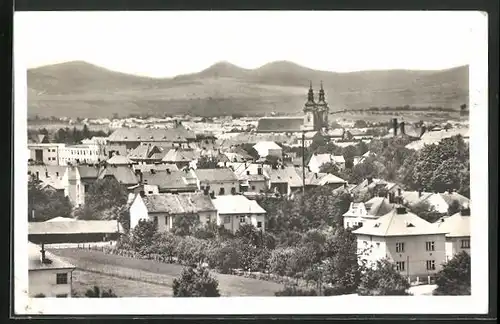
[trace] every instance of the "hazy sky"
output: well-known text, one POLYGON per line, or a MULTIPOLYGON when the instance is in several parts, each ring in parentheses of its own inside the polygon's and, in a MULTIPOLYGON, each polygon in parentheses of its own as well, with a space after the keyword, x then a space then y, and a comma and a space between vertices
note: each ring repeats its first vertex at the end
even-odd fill
POLYGON ((15 14, 14 23, 15 34, 14 39, 22 50, 15 53, 15 57, 21 56, 28 68, 68 61, 81 60, 121 72, 158 77, 165 77, 200 71, 219 61, 227 61, 245 68, 255 68, 274 60, 288 60, 315 69, 343 72, 347 71, 385 69, 442 69, 469 63, 473 48, 471 40, 472 18, 478 13, 468 12, 296 12, 277 11, 273 12, 24 12, 15 14))

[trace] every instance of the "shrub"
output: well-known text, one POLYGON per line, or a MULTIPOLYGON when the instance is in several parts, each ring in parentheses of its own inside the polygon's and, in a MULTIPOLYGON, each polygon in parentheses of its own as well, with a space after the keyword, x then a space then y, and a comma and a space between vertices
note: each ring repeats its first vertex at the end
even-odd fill
POLYGON ((361 280, 358 292, 361 295, 377 296, 384 295, 408 295, 407 290, 410 286, 406 278, 403 277, 400 273, 396 271, 394 265, 386 259, 384 259, 376 262, 376 267, 365 269, 361 276, 361 280))
POLYGON ((286 286, 283 290, 276 292, 275 291, 275 296, 279 297, 286 296, 316 296, 317 294, 315 290, 313 289, 308 290, 302 289, 300 289, 296 286, 286 286))
POLYGON ((212 277, 207 269, 203 269, 190 267, 182 270, 180 277, 173 280, 173 293, 174 297, 219 297, 220 295, 218 288, 218 281, 212 277))
POLYGON ((433 295, 471 295, 471 272, 470 255, 463 251, 444 264, 442 269, 438 272, 436 280, 437 288, 434 290, 433 295))

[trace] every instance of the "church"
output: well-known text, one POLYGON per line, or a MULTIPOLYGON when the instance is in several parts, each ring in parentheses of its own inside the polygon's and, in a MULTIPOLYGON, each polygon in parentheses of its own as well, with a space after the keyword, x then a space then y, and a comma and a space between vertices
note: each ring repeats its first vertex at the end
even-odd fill
POLYGON ((257 130, 258 133, 291 133, 307 131, 317 131, 328 130, 328 123, 329 107, 326 101, 322 81, 316 102, 312 86, 312 82, 310 82, 310 87, 308 92, 307 99, 303 109, 303 116, 291 117, 264 117, 259 120, 257 130))

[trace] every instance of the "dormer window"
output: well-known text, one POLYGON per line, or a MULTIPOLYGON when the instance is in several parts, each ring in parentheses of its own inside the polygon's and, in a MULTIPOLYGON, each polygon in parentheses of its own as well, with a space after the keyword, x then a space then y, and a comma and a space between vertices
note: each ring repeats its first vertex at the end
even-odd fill
POLYGON ((406 227, 416 227, 410 222, 405 222, 406 227))
POLYGON ((381 223, 375 223, 374 227, 376 228, 380 227, 381 223))

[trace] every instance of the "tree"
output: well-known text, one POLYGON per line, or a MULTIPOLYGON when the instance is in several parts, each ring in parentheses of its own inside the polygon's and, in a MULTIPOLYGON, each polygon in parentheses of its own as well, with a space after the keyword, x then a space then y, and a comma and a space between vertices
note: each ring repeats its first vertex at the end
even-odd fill
POLYGON ((173 293, 174 297, 219 297, 220 295, 218 288, 218 281, 212 277, 207 269, 202 269, 190 267, 182 270, 180 277, 173 280, 173 293))
POLYGON ((461 205, 458 200, 452 200, 452 201, 448 208, 448 212, 447 210, 449 216, 453 215, 459 212, 460 211, 462 206, 461 205))
POLYGON ((320 172, 323 173, 328 173, 336 175, 339 174, 340 170, 336 163, 330 162, 323 164, 320 168, 320 172))
POLYGON ((117 297, 111 289, 101 291, 99 287, 98 286, 94 286, 93 289, 88 289, 85 294, 85 297, 92 298, 106 298, 117 297))
POLYGON ((443 162, 439 167, 435 169, 430 180, 430 186, 435 190, 439 192, 443 192, 447 190, 454 189, 459 189, 461 184, 461 179, 462 171, 468 167, 457 158, 450 158, 443 162))
POLYGON ((440 213, 439 212, 435 210, 434 206, 431 206, 427 201, 423 201, 415 204, 411 206, 409 206, 412 213, 416 214, 417 215, 423 219, 431 223, 433 223, 440 219, 440 218, 444 216, 444 214, 440 213))
POLYGON ((143 252, 148 249, 151 244, 151 240, 156 232, 156 226, 152 221, 141 219, 132 231, 132 238, 131 243, 134 250, 139 252, 143 252))
POLYGON ((235 236, 241 239, 242 239, 242 243, 246 245, 261 246, 262 244, 262 232, 256 229, 254 225, 248 224, 244 224, 239 227, 240 228, 236 231, 235 236))
POLYGON ((353 128, 367 128, 368 126, 366 122, 367 121, 361 120, 356 120, 353 126, 355 127, 353 128))
POLYGON ((215 158, 211 156, 202 156, 198 159, 197 164, 197 168, 200 169, 213 169, 218 168, 218 160, 215 158))
POLYGON ((39 181, 32 179, 28 181, 28 208, 27 212, 28 216, 28 221, 33 221, 37 222, 41 221, 45 221, 58 216, 63 217, 71 217, 72 207, 71 203, 68 198, 61 192, 49 189, 43 189, 39 181))
POLYGON ((195 228, 197 228, 198 227, 200 223, 199 218, 197 214, 186 214, 182 215, 176 215, 173 220, 173 230, 176 235, 183 236, 189 235, 194 232, 195 228))
POLYGON ((437 288, 434 290, 433 295, 471 295, 471 272, 470 255, 464 251, 463 251, 453 257, 453 258, 443 265, 442 269, 438 272, 436 280, 437 288))
POLYGON ((111 219, 121 219, 123 224, 128 228, 128 215, 123 208, 127 204, 128 193, 118 181, 113 177, 105 177, 107 178, 97 180, 91 184, 86 194, 85 205, 76 211, 77 218, 88 220, 111 219))
POLYGON ((408 295, 407 290, 410 286, 408 280, 399 273, 391 262, 386 259, 378 260, 374 268, 367 268, 362 271, 360 283, 358 290, 359 295, 366 296, 402 295, 408 295))

